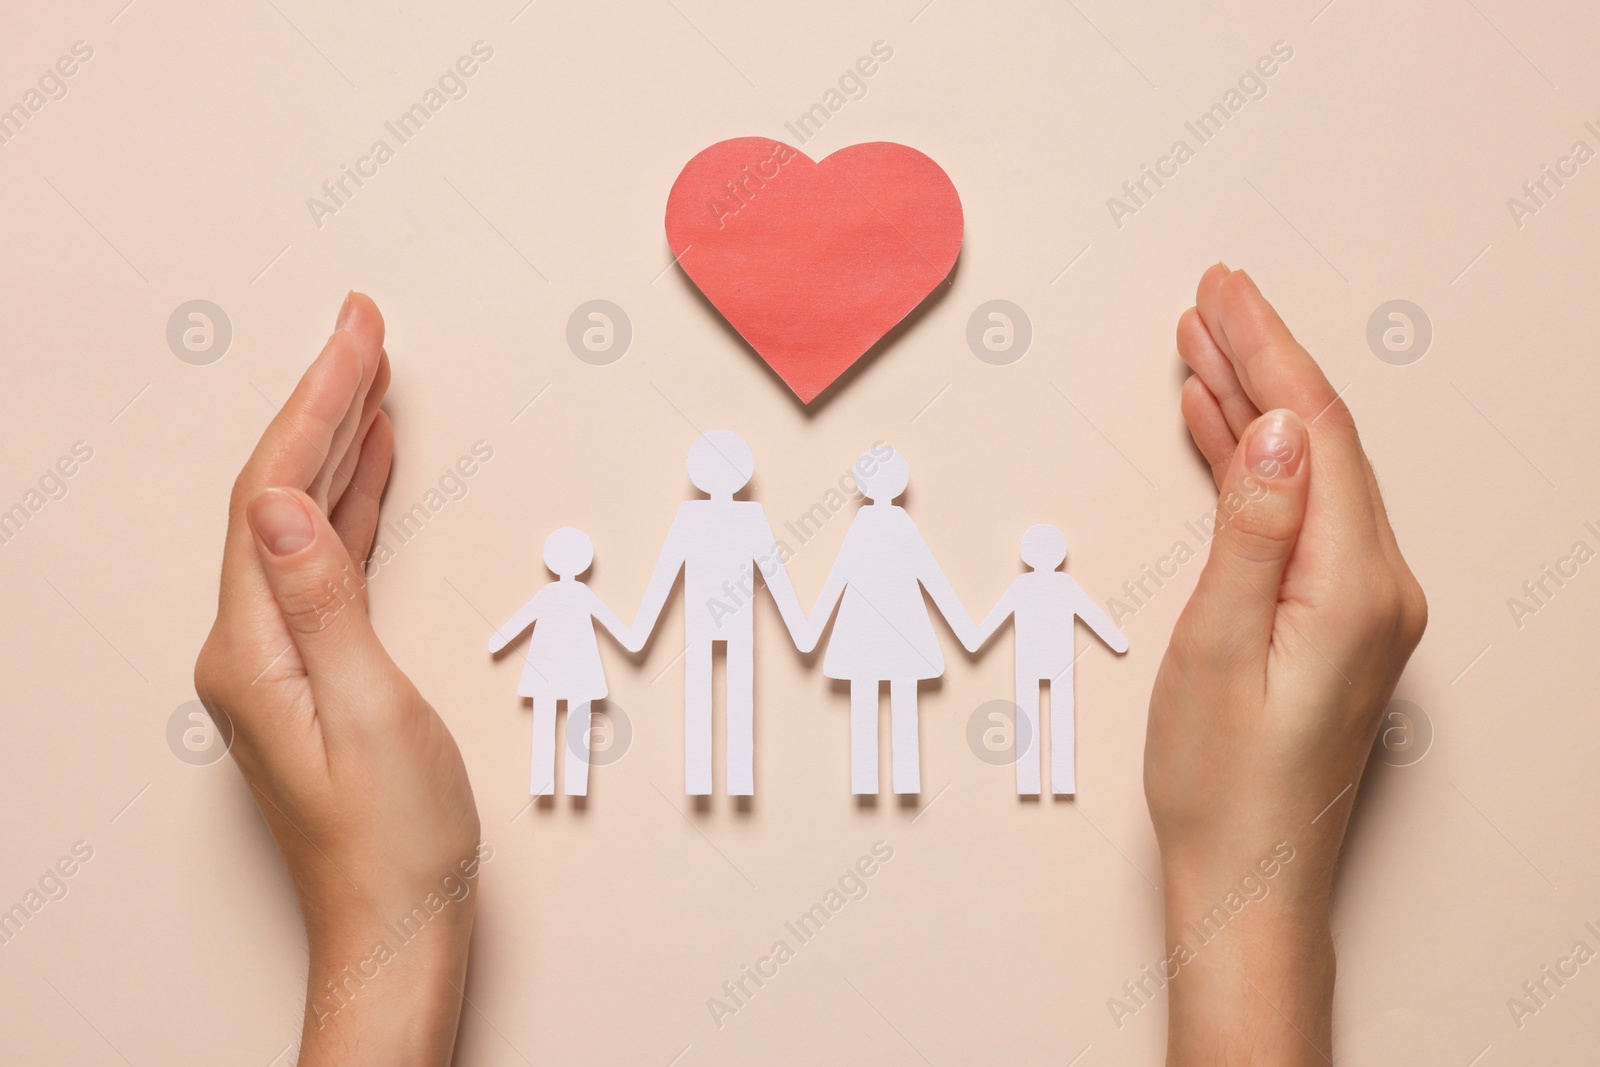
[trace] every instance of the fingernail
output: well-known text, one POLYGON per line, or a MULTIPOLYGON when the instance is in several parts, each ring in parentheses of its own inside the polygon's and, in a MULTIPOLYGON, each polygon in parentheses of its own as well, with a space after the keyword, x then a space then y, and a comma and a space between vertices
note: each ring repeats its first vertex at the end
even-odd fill
POLYGON ((1217 265, 1222 267, 1226 271, 1232 272, 1228 265, 1222 260, 1220 259, 1217 261, 1217 265))
POLYGON ((279 489, 269 489, 259 494, 249 506, 248 515, 253 530, 272 555, 281 557, 293 554, 307 547, 314 538, 314 526, 300 501, 290 494, 279 489))
POLYGON ((1292 478, 1302 466, 1307 449, 1308 434, 1305 425, 1294 412, 1280 409, 1268 412, 1260 418, 1251 430, 1246 447, 1246 462, 1249 469, 1258 476, 1270 480, 1281 480, 1292 478))
POLYGON ((353 312, 353 299, 356 294, 354 290, 349 290, 341 306, 336 322, 335 331, 342 329, 346 326, 353 312))

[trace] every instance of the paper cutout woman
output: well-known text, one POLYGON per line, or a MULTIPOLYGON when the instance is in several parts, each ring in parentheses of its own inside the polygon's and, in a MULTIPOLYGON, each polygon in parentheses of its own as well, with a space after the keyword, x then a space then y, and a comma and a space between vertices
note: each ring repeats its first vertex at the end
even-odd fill
POLYGON ((544 564, 559 580, 546 584, 488 641, 490 654, 497 653, 531 625, 533 629, 518 690, 519 695, 533 698, 532 753, 530 795, 539 796, 554 793, 554 761, 557 705, 563 702, 567 705, 567 742, 564 763, 564 794, 579 797, 587 794, 591 702, 605 697, 608 691, 593 623, 598 620, 627 651, 638 652, 644 642, 584 583, 576 579, 591 566, 594 552, 589 536, 574 528, 562 528, 550 533, 543 547, 544 564))
POLYGON ((1049 684, 1051 696, 1051 782, 1053 794, 1075 794, 1075 738, 1073 673, 1076 619, 1081 618, 1101 640, 1118 653, 1126 652, 1129 642, 1109 618, 1069 575, 1060 570, 1067 553, 1066 538, 1057 527, 1040 523, 1026 531, 1020 545, 1021 558, 1030 569, 1014 580, 978 628, 976 647, 984 645, 1009 617, 1015 630, 1016 704, 1020 720, 1013 733, 1019 742, 1026 738, 1026 750, 1016 753, 1017 793, 1036 796, 1040 791, 1042 755, 1039 712, 1042 685, 1049 684))
POLYGON ((975 647, 977 629, 908 513, 892 502, 906 490, 910 467, 903 456, 881 446, 863 455, 855 467, 857 484, 869 501, 857 511, 808 623, 805 642, 798 642, 803 653, 813 649, 837 604, 838 614, 824 659, 823 671, 826 677, 850 681, 852 793, 878 793, 878 735, 880 683, 889 682, 894 792, 903 794, 921 792, 917 707, 919 680, 941 677, 945 663, 921 592, 925 588, 952 630, 966 647, 975 647))

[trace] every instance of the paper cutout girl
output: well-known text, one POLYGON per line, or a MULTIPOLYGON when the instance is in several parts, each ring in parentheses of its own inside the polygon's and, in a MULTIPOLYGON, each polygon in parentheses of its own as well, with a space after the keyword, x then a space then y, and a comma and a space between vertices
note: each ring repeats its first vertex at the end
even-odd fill
POLYGON ((945 663, 922 595, 925 588, 962 645, 975 647, 977 629, 907 511, 892 502, 906 490, 910 469, 904 457, 880 445, 862 456, 855 466, 857 484, 869 501, 858 509, 809 620, 801 652, 813 649, 837 604, 838 613, 822 666, 826 677, 850 681, 852 793, 878 793, 878 732, 880 683, 889 682, 894 792, 903 794, 921 792, 917 707, 919 680, 941 677, 945 663))
POLYGON ((1051 779, 1053 793, 1075 794, 1075 738, 1073 673, 1076 619, 1082 618, 1099 638, 1119 654, 1128 650, 1127 638, 1069 575, 1057 569, 1065 562, 1068 547, 1063 533, 1054 526, 1039 524, 1024 533, 1019 551, 1029 570, 1016 578, 978 628, 975 652, 1011 617, 1015 632, 1016 703, 1019 719, 1013 734, 1026 748, 1016 754, 1017 793, 1031 795, 1040 793, 1042 751, 1039 716, 1041 686, 1050 685, 1052 734, 1051 779))
POLYGON ((593 561, 593 545, 587 535, 574 528, 560 528, 549 535, 544 544, 544 564, 559 580, 546 584, 489 640, 489 651, 496 654, 532 624, 533 629, 518 690, 520 696, 533 698, 532 753, 530 795, 539 796, 554 793, 554 762, 557 704, 563 702, 567 705, 567 742, 564 763, 564 794, 579 797, 587 794, 591 702, 605 697, 608 692, 594 627, 596 620, 628 651, 637 653, 644 643, 578 576, 587 571, 593 561))

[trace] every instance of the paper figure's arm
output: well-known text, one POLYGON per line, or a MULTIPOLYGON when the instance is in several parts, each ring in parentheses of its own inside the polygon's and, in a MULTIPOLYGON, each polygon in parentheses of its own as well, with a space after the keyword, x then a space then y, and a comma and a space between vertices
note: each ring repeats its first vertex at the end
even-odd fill
POLYGON ((635 628, 627 625, 593 590, 585 586, 589 593, 590 611, 593 618, 610 633, 624 649, 631 653, 641 651, 649 632, 641 633, 635 628))
POLYGON ((655 627, 667 599, 685 562, 680 512, 674 519, 630 630, 638 639, 640 647, 647 642, 655 627))
POLYGON ((1128 650, 1129 644, 1126 637, 1103 611, 1074 581, 1073 586, 1076 613, 1091 629, 1094 633, 1114 651, 1120 654, 1128 650))
POLYGON ((497 654, 514 640, 538 618, 538 597, 529 601, 509 620, 490 637, 488 647, 490 654, 497 654))
POLYGON ((961 644, 970 652, 976 652, 983 642, 980 638, 979 628, 957 595, 931 551, 924 542, 920 547, 924 559, 920 577, 921 582, 961 644))
POLYGON ((1015 599, 1015 582, 1004 591, 994 607, 977 627, 975 643, 968 651, 976 652, 983 647, 1014 612, 1016 608, 1015 599))
POLYGON ((803 653, 810 653, 816 646, 848 583, 841 573, 840 559, 836 559, 810 615, 802 624, 802 632, 794 635, 797 648, 803 653))
MULTIPOLYGON (((799 647, 809 632, 809 622, 777 548, 778 543, 763 509, 759 526, 759 535, 753 547, 755 563, 794 642, 799 647)), ((809 652, 810 648, 801 648, 801 652, 809 652)), ((813 637, 810 646, 816 645, 813 637)))

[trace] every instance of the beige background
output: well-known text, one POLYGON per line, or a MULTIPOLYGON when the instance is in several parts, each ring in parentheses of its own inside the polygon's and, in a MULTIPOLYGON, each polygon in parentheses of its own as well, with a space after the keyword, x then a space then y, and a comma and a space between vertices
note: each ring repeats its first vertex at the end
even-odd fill
MULTIPOLYGON (((811 507, 864 446, 881 437, 912 460, 911 509, 972 610, 984 611, 1017 570, 1016 538, 1036 520, 1068 531, 1072 573, 1100 601, 1168 551, 1213 495, 1180 421, 1173 325, 1206 263, 1249 267, 1354 407, 1433 620, 1398 694, 1422 707, 1435 736, 1422 761, 1372 767, 1338 894, 1337 1049, 1347 1063, 1568 1064, 1592 1062, 1600 1035, 1600 964, 1587 967, 1519 1030, 1505 1002, 1600 920, 1594 648, 1600 564, 1590 563, 1519 630, 1506 603, 1600 521, 1593 413, 1600 167, 1588 166, 1519 230, 1505 201, 1600 119, 1599 11, 1571 2, 1121 4, 821 3, 780 10, 711 0, 360 5, 100 0, 7 8, 0 38, 0 105, 9 106, 80 39, 95 55, 0 153, 0 295, 7 387, 0 394, 0 508, 16 502, 79 440, 95 455, 0 553, 6 721, 0 776, 6 827, 0 907, 10 907, 79 839, 95 856, 0 954, 8 1063, 288 1063, 302 1003, 303 937, 282 867, 230 760, 196 768, 174 757, 164 734, 211 616, 229 480, 325 335, 348 286, 372 293, 388 315, 399 453, 385 513, 408 509, 478 440, 495 457, 373 581, 378 629, 460 740, 495 859, 486 866, 459 1061, 468 1064, 1157 1063, 1165 1000, 1115 1026, 1106 1001, 1161 952, 1156 854, 1140 787, 1145 700, 1169 630, 1200 567, 1192 562, 1128 623, 1128 656, 1090 648, 1078 665, 1080 797, 1019 803, 1009 769, 975 759, 964 736, 975 707, 1010 694, 1010 636, 970 663, 945 635, 952 669, 922 694, 924 797, 862 808, 847 794, 847 699, 790 650, 769 600, 758 616, 758 798, 747 813, 719 795, 699 811, 681 793, 681 596, 643 658, 604 648, 615 699, 635 728, 626 756, 595 771, 591 803, 525 809, 529 715, 514 695, 519 662, 484 655, 486 635, 544 580, 537 547, 552 526, 582 525, 598 544, 594 588, 631 614, 678 499, 692 427, 736 429, 756 447, 758 493, 777 525, 811 507), (777 136, 880 39, 895 55, 805 151, 886 138, 920 147, 948 169, 966 204, 966 244, 951 286, 837 395, 805 412, 703 306, 668 256, 660 219, 669 182, 694 151, 729 135, 777 136), (1147 206, 1118 229, 1105 203, 1279 39, 1295 57, 1147 206), (315 226, 305 203, 479 39, 494 58, 344 209, 315 226), (879 839, 895 858, 721 1030, 705 1005, 879 839), (1380 363, 1364 340, 1368 315, 1393 297, 1421 304, 1436 331, 1430 352, 1408 367, 1380 363), (617 364, 580 363, 563 341, 571 310, 597 296, 625 307, 636 336, 617 364), (963 338, 972 309, 995 297, 1027 309, 1033 347, 1009 367, 980 363, 963 338), (197 297, 225 308, 235 339, 213 366, 180 363, 164 341, 172 309, 197 297)), ((841 515, 791 565, 808 604, 845 530, 841 515)))

